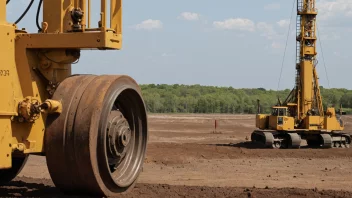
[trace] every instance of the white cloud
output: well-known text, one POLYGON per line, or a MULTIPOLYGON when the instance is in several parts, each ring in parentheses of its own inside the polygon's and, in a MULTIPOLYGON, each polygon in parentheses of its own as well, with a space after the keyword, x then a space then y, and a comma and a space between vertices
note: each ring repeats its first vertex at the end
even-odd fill
POLYGON ((324 31, 328 33, 322 33, 324 34, 319 35, 321 40, 331 41, 335 41, 341 39, 341 35, 339 33, 332 30, 331 31, 329 27, 327 30, 329 31, 324 31))
POLYGON ((200 19, 200 14, 196 13, 186 12, 184 12, 177 18, 190 21, 196 21, 200 19))
MULTIPOLYGON (((275 29, 273 24, 265 22, 260 22, 256 23, 249 19, 237 18, 229 19, 222 21, 216 21, 212 24, 217 28, 219 29, 232 30, 237 30, 248 31, 252 32, 256 31, 262 36, 269 40, 275 40, 282 39, 282 35, 279 34, 275 29)), ((284 22, 280 22, 282 26, 284 22)))
POLYGON ((231 18, 223 21, 217 21, 213 22, 214 27, 218 28, 219 29, 236 30, 247 31, 251 31, 251 32, 255 31, 255 23, 252 21, 248 19, 240 18, 231 18))
POLYGON ((336 57, 340 58, 344 58, 348 59, 350 57, 348 55, 341 53, 337 51, 334 51, 333 53, 336 57))
POLYGON ((161 56, 164 57, 173 57, 177 55, 173 54, 172 54, 164 52, 161 56))
POLYGON ((283 47, 283 45, 281 43, 277 42, 274 41, 271 45, 272 48, 277 49, 282 49, 283 47))
POLYGON ((277 23, 280 27, 285 28, 283 27, 288 27, 290 22, 290 20, 286 19, 284 19, 277 22, 277 23))
POLYGON ((319 13, 319 18, 323 19, 321 20, 326 20, 332 17, 339 16, 337 15, 343 16, 352 17, 352 0, 332 0, 334 1, 328 0, 320 0, 317 2, 317 6, 319 13))
MULTIPOLYGON (((24 5, 28 5, 29 3, 29 1, 27 0, 22 0, 18 1, 20 4, 24 5)), ((13 3, 12 1, 11 3, 13 3)))
POLYGON ((266 37, 267 39, 271 40, 278 36, 277 32, 274 30, 273 25, 269 24, 265 22, 259 22, 257 25, 257 29, 262 32, 261 35, 262 36, 266 37))
POLYGON ((144 21, 139 24, 135 25, 134 28, 138 30, 144 30, 161 29, 163 27, 163 23, 159 20, 155 20, 149 19, 144 21))
POLYGON ((265 10, 277 10, 281 8, 281 7, 279 3, 271 3, 273 4, 269 4, 265 6, 264 7, 265 10))

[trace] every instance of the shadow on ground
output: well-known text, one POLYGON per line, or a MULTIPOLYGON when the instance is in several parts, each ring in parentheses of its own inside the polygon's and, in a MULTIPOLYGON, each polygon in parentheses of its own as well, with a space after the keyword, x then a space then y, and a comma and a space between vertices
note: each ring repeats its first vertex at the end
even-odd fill
POLYGON ((225 144, 208 144, 212 146, 216 146, 233 147, 241 148, 254 149, 261 149, 266 148, 260 144, 257 144, 250 141, 246 141, 246 142, 233 143, 225 144))
POLYGON ((0 197, 61 197, 83 197, 81 196, 69 196, 62 193, 56 188, 48 185, 35 183, 29 183, 22 181, 13 181, 3 186, 0 187, 0 197))
MULTIPOLYGON (((223 144, 207 144, 211 146, 216 146, 233 147, 241 148, 252 149, 271 149, 269 148, 265 148, 262 144, 256 143, 254 143, 250 141, 246 141, 246 142, 235 143, 223 144)), ((300 149, 320 149, 322 148, 313 147, 309 147, 306 145, 302 146, 301 145, 300 149)))

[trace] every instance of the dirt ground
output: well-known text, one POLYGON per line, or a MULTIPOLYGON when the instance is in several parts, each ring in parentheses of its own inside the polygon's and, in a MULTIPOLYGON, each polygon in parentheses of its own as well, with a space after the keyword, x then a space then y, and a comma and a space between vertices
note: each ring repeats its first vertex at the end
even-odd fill
MULTIPOLYGON (((168 115, 164 114, 158 115, 149 115, 149 126, 150 132, 148 149, 143 171, 135 188, 128 194, 120 196, 123 197, 270 197, 352 197, 352 149, 311 149, 305 148, 305 142, 302 143, 302 149, 296 150, 284 150, 256 149, 249 141, 250 135, 254 127, 254 115, 168 115), (219 127, 215 132, 214 128, 214 120, 218 120, 219 127)), ((46 167, 45 157, 31 156, 25 167, 16 179, 7 186, 0 187, 0 196, 32 196, 64 197, 54 186, 51 180, 46 167)), ((347 124, 346 131, 352 131, 352 116, 345 116, 344 119, 347 124)))

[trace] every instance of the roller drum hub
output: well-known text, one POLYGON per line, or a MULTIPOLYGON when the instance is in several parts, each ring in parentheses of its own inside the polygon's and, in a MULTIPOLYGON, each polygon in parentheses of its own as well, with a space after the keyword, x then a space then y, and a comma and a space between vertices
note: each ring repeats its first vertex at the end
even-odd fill
POLYGON ((109 117, 109 126, 107 130, 108 134, 108 148, 109 164, 114 166, 118 165, 125 156, 127 151, 131 147, 129 147, 131 139, 131 130, 127 121, 119 110, 115 110, 113 111, 112 111, 109 117))

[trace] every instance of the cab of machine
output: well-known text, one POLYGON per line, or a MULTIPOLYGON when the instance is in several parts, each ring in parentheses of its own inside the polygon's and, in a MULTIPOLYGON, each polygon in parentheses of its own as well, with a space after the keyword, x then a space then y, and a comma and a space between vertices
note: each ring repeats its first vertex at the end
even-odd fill
POLYGON ((282 117, 283 116, 287 116, 288 108, 286 107, 279 107, 276 106, 272 107, 272 114, 270 115, 274 116, 278 116, 282 117))
POLYGON ((294 128, 294 118, 289 116, 288 109, 288 107, 285 107, 276 106, 272 107, 272 112, 269 118, 269 125, 270 129, 277 130, 293 130, 294 128))

